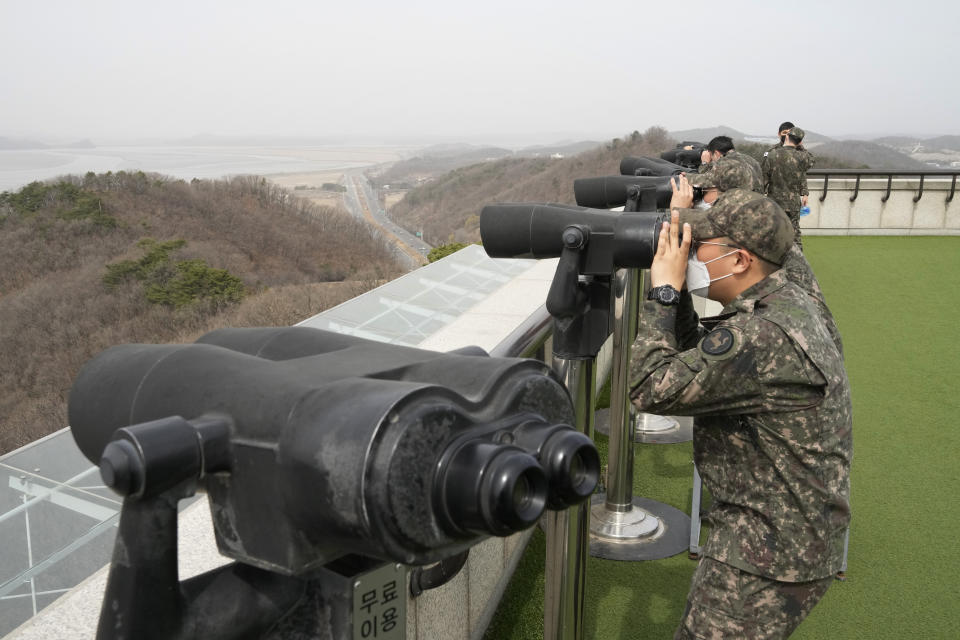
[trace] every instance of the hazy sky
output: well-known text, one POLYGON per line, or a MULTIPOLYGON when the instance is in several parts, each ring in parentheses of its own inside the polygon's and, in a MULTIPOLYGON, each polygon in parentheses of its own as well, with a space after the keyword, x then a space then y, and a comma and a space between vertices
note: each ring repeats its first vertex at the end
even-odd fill
POLYGON ((674 130, 725 124, 751 134, 770 134, 783 119, 827 135, 959 134, 960 3, 955 1, 871 2, 746 2, 727 0, 675 2, 566 1, 346 0, 261 1, 0 0, 0 136, 48 139, 52 137, 106 139, 192 136, 199 133, 309 136, 406 137, 511 143, 548 142, 566 138, 609 138, 657 124, 674 130))

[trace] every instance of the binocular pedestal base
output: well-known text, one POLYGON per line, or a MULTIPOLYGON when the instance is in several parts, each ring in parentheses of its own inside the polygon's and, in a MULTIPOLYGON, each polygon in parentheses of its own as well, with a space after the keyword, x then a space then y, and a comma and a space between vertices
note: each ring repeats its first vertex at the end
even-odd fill
MULTIPOLYGON (((676 417, 658 416, 651 414, 640 413, 633 434, 633 443, 667 444, 687 442, 692 440, 692 431, 693 419, 689 417, 676 417)), ((610 409, 601 409, 596 412, 595 425, 595 431, 609 437, 609 429, 610 409)))
POLYGON ((690 527, 690 518, 683 512, 671 506, 646 498, 633 497, 629 511, 612 511, 606 507, 606 493, 596 493, 591 501, 590 555, 607 559, 629 561, 654 560, 672 556, 686 550, 690 527))
POLYGON ((687 442, 692 440, 692 430, 693 420, 689 417, 672 417, 641 413, 638 418, 634 434, 634 441, 639 443, 666 444, 687 442))

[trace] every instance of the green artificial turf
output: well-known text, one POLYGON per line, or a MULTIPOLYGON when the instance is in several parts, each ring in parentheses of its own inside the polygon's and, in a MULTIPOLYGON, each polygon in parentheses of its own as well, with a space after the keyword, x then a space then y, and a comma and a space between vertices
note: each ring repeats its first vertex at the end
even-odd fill
MULTIPOLYGON (((960 637, 960 562, 954 552, 953 532, 960 520, 960 500, 957 496, 960 447, 960 335, 955 329, 960 289, 960 237, 804 237, 805 249, 842 333, 854 407, 854 455, 852 473, 852 520, 846 582, 836 582, 793 636, 797 639, 932 639, 960 637)), ((584 638, 597 640, 670 639, 680 617, 694 564, 685 554, 650 562, 615 562, 590 557, 587 568, 584 638)), ((535 532, 485 637, 489 640, 522 640, 543 638, 544 536, 535 532)), ((689 512, 692 469, 691 443, 667 445, 635 445, 634 495, 655 499, 689 512)), ((598 446, 606 456, 606 439, 598 435, 598 446)))

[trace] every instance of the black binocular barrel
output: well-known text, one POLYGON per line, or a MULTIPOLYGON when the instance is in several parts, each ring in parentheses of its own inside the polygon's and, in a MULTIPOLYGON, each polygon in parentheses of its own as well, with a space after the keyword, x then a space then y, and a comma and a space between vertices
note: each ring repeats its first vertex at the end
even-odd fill
POLYGON ((587 497, 599 478, 595 450, 586 450, 568 423, 572 420, 569 395, 544 364, 533 360, 441 353, 392 345, 311 329, 290 327, 218 331, 204 337, 207 343, 184 345, 122 345, 106 350, 83 367, 70 393, 69 417, 73 435, 82 452, 105 471, 110 486, 130 498, 157 493, 182 477, 204 480, 208 495, 223 516, 215 525, 222 553, 271 570, 293 573, 351 552, 419 565, 461 551, 482 535, 507 535, 533 525, 547 505, 562 509, 587 497), (533 428, 539 437, 502 442, 497 434, 533 428), (531 405, 544 411, 530 414, 531 405))
MULTIPOLYGON (((604 236, 605 242, 588 244, 587 251, 604 252, 606 261, 618 268, 648 268, 655 253, 660 226, 665 218, 664 214, 656 212, 631 212, 625 213, 568 205, 516 203, 486 205, 481 211, 480 220, 481 239, 486 253, 493 258, 551 258, 560 256, 563 249, 563 231, 573 225, 585 229, 592 235, 604 236)), ((643 181, 647 178, 624 178, 643 181)))
POLYGON ((644 156, 637 157, 629 156, 622 159, 620 165, 620 174, 627 176, 636 176, 638 170, 646 170, 650 172, 649 175, 656 176, 669 176, 676 175, 681 172, 686 171, 685 167, 663 159, 644 156))
POLYGON ((574 193, 578 205, 592 208, 603 209, 624 205, 628 200, 630 188, 654 188, 656 192, 656 200, 657 208, 668 208, 673 191, 670 182, 670 176, 632 176, 620 175, 575 179, 574 184, 574 193))
POLYGON ((701 165, 701 156, 703 147, 691 149, 681 149, 683 148, 674 149, 661 153, 661 158, 670 162, 689 167, 695 167, 701 165))

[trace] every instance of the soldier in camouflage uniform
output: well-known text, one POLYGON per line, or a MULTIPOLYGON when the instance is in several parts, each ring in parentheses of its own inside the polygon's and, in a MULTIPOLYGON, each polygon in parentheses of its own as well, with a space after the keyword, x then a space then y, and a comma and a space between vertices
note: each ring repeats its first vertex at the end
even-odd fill
POLYGON ((778 127, 778 135, 779 141, 773 146, 768 149, 763 155, 761 163, 762 167, 765 167, 767 158, 770 152, 783 146, 788 131, 795 126, 792 122, 785 121, 778 127))
POLYGON ((727 136, 717 136, 708 143, 702 157, 704 161, 699 168, 699 173, 707 175, 716 169, 725 168, 732 174, 738 174, 735 186, 749 189, 762 193, 763 186, 762 177, 762 171, 759 163, 749 155, 742 154, 736 151, 731 138, 727 136))
MULTIPOLYGON (((638 409, 662 415, 694 415, 694 459, 713 501, 709 515, 711 530, 692 583, 686 608, 675 638, 787 638, 824 594, 842 565, 844 536, 849 523, 849 471, 852 454, 851 401, 837 333, 811 270, 800 252, 791 247, 794 235, 790 221, 772 200, 750 192, 735 190, 725 193, 709 211, 673 208, 671 224, 665 224, 651 269, 651 298, 645 302, 631 361, 631 398, 638 409), (719 316, 697 320, 689 293, 675 294, 699 267, 688 267, 688 257, 706 264, 709 297, 726 305, 719 316), (689 222, 679 242, 679 222, 689 222)), ((683 179, 671 206, 689 207, 691 192, 683 179)))
MULTIPOLYGON (((759 174, 752 169, 747 163, 739 159, 749 157, 731 151, 728 155, 702 166, 700 172, 687 175, 686 177, 690 185, 701 188, 703 192, 702 202, 706 205, 711 205, 718 199, 719 195, 732 189, 759 190, 759 174), (703 167, 709 167, 705 171, 703 167)), ((699 204, 697 208, 707 208, 699 204)))
POLYGON ((807 185, 806 172, 815 163, 811 153, 799 146, 804 136, 804 130, 794 126, 788 132, 782 146, 769 151, 764 158, 763 173, 764 193, 777 202, 787 214, 794 227, 796 244, 802 247, 801 234, 799 220, 801 207, 806 205, 809 193, 807 185))

